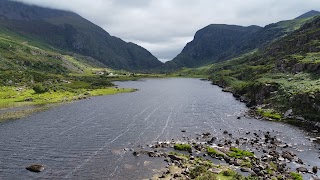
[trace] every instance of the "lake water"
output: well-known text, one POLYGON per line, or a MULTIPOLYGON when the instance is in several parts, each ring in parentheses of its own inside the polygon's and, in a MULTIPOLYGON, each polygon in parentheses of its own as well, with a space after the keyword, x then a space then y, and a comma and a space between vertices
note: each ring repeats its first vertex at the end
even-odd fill
POLYGON ((134 157, 130 151, 125 151, 124 148, 135 148, 139 145, 146 146, 152 142, 168 140, 175 138, 179 139, 183 136, 194 136, 199 133, 210 132, 214 135, 218 136, 222 134, 223 130, 227 130, 237 136, 241 136, 247 131, 268 131, 276 133, 280 138, 297 146, 301 152, 295 152, 304 157, 307 164, 320 166, 319 151, 319 145, 310 142, 306 133, 292 126, 248 118, 237 119, 237 116, 244 113, 246 109, 245 105, 235 100, 231 94, 222 92, 220 88, 212 85, 208 82, 197 79, 171 78, 173 79, 149 79, 125 82, 115 82, 121 87, 138 88, 138 92, 107 96, 97 97, 68 104, 18 120, 5 122, 0 124, 0 179, 139 179, 151 177, 161 160, 152 162, 148 157, 134 157), (27 171, 24 167, 36 163, 43 164, 47 167, 43 172, 38 174, 27 171), (180 131, 185 129, 187 134, 180 131))

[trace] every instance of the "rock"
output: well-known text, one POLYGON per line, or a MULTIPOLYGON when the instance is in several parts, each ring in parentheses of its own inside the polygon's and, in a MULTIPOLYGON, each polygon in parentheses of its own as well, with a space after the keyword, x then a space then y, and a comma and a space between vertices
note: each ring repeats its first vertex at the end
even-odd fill
POLYGON ((150 151, 151 152, 148 152, 149 157, 159 157, 160 155, 158 153, 150 151))
POLYGON ((222 170, 217 168, 214 168, 210 169, 211 172, 215 174, 219 174, 223 171, 222 170))
POLYGON ((194 160, 196 158, 194 156, 190 156, 190 160, 194 160))
POLYGON ((28 102, 32 102, 33 100, 33 98, 27 98, 23 101, 28 102))
POLYGON ((175 161, 180 161, 183 159, 175 155, 170 155, 172 154, 168 155, 169 158, 175 161))
POLYGON ((235 166, 241 166, 241 160, 236 159, 233 163, 235 166))
POLYGON ((31 165, 27 167, 26 168, 26 169, 32 172, 34 172, 38 173, 43 171, 44 169, 44 165, 36 164, 32 165, 31 165))
POLYGON ((299 157, 298 160, 296 162, 299 164, 303 164, 303 162, 299 157))
POLYGON ((285 171, 286 163, 279 163, 281 164, 276 164, 277 166, 278 171, 282 173, 283 172, 285 171))
POLYGON ((320 180, 320 178, 316 176, 312 176, 311 180, 320 180))
POLYGON ((225 159, 226 163, 230 163, 231 159, 227 156, 224 156, 224 161, 225 159))
POLYGON ((257 174, 261 172, 260 168, 256 167, 255 167, 252 169, 253 171, 254 172, 257 174))
POLYGON ((240 115, 238 118, 237 116, 237 119, 241 119, 240 115))
POLYGON ((303 121, 304 121, 306 120, 302 117, 296 117, 296 120, 303 121))
POLYGON ((291 161, 295 158, 293 157, 296 155, 291 152, 287 151, 283 151, 282 153, 282 157, 289 160, 290 161, 291 161))
POLYGON ((318 168, 319 167, 315 166, 312 168, 312 172, 315 174, 317 174, 318 170, 318 168))
POLYGON ((210 141, 206 142, 209 144, 211 144, 215 141, 216 141, 217 138, 216 137, 212 137, 210 141))
POLYGON ((228 131, 225 130, 223 133, 224 134, 228 134, 228 131))
POLYGON ((308 173, 308 169, 304 167, 300 167, 296 169, 298 172, 308 173))
POLYGON ((203 138, 207 138, 212 134, 208 132, 207 133, 203 133, 202 136, 203 138))
POLYGON ((135 151, 134 150, 133 155, 138 157, 139 155, 140 157, 140 153, 135 151))
POLYGON ((248 172, 252 171, 248 168, 241 167, 240 170, 240 171, 244 172, 248 172))
POLYGON ((312 133, 319 133, 319 131, 317 130, 311 130, 312 133))
POLYGON ((185 130, 181 130, 181 132, 185 133, 187 131, 185 130))
POLYGON ((289 118, 293 116, 293 109, 291 109, 287 110, 284 114, 285 119, 286 118, 289 118))
POLYGON ((281 144, 279 145, 278 146, 278 147, 282 148, 286 148, 290 147, 286 144, 281 144))
POLYGON ((310 138, 310 141, 313 142, 318 141, 318 139, 316 138, 310 138))
POLYGON ((237 138, 235 142, 238 146, 240 143, 240 142, 237 138))

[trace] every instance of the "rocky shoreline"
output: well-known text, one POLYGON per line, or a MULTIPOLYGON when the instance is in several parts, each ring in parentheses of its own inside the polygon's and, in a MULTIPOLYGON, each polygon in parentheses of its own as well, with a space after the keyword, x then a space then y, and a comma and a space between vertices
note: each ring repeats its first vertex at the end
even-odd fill
MULTIPOLYGON (((275 135, 271 132, 245 132, 246 136, 234 138, 232 134, 225 130, 218 138, 209 133, 204 133, 193 139, 185 136, 182 141, 176 141, 173 139, 167 142, 159 142, 150 145, 146 148, 136 149, 133 153, 134 156, 144 155, 153 158, 162 158, 167 164, 161 174, 157 174, 150 179, 239 179, 292 179, 297 180, 305 177, 316 180, 320 179, 317 166, 311 166, 303 162, 303 159, 295 153, 298 149, 294 144, 283 142, 275 135)), ((314 157, 320 160, 320 153, 318 157, 314 157)))
MULTIPOLYGON (((262 103, 262 101, 264 98, 263 94, 262 96, 258 98, 261 101, 258 105, 257 103, 253 103, 252 100, 251 100, 244 96, 242 96, 238 94, 228 87, 222 84, 212 82, 213 85, 219 86, 222 90, 224 92, 232 93, 235 99, 246 104, 246 105, 249 109, 247 115, 248 115, 257 119, 262 119, 272 121, 279 121, 279 119, 275 119, 271 117, 265 117, 258 113, 258 109, 271 108, 272 110, 272 104, 270 104, 266 105, 262 103)), ((310 132, 315 132, 319 133, 320 131, 320 122, 311 121, 304 118, 300 115, 294 115, 291 108, 287 112, 279 114, 281 115, 281 122, 283 122, 302 128, 307 131, 310 132)), ((209 78, 208 81, 210 81, 209 78)), ((270 91, 272 90, 267 90, 270 91)))

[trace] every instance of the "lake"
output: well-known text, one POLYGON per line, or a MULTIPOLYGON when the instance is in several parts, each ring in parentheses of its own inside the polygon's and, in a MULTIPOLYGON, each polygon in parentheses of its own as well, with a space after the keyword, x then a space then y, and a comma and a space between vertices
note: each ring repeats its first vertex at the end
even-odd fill
POLYGON ((258 120, 251 118, 236 119, 239 115, 243 115, 247 109, 245 105, 235 100, 231 93, 222 92, 220 87, 211 85, 210 82, 197 79, 181 78, 170 78, 168 79, 145 79, 137 81, 116 82, 120 87, 137 88, 137 92, 109 96, 93 97, 89 99, 67 104, 18 120, 4 122, 0 124, 0 179, 132 179, 141 179, 151 177, 154 173, 153 169, 159 168, 164 163, 147 157, 135 157, 129 149, 135 149, 138 145, 145 146, 154 142, 175 139, 180 139, 184 136, 194 137, 204 132, 209 132, 217 137, 226 129, 235 136, 244 135, 246 131, 269 131, 275 133, 282 139, 293 144, 297 147, 297 152, 307 164, 320 166, 318 144, 310 143, 307 133, 295 127, 284 124, 258 120), (25 170, 26 166, 36 163, 43 164, 47 167, 43 172, 37 174, 25 170), (186 133, 180 132, 186 129, 186 133))

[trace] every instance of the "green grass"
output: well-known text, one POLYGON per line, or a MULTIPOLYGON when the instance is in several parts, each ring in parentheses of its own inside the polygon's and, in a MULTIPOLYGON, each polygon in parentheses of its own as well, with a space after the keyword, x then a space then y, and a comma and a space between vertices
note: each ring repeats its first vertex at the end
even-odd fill
POLYGON ((253 157, 254 155, 254 153, 247 151, 232 147, 231 146, 230 151, 227 155, 230 157, 240 158, 247 157, 253 157))
POLYGON ((191 151, 192 148, 191 145, 187 144, 175 144, 174 147, 175 150, 184 151, 191 151))
POLYGON ((209 147, 207 147, 207 151, 208 155, 218 157, 222 157, 225 155, 219 152, 213 148, 209 147))
POLYGON ((53 103, 65 102, 77 100, 81 99, 88 96, 84 94, 90 94, 88 95, 93 96, 110 95, 120 93, 131 92, 136 91, 135 89, 115 88, 110 87, 90 90, 84 89, 79 89, 73 92, 71 91, 58 91, 54 92, 54 91, 47 92, 40 94, 35 93, 32 89, 25 89, 21 91, 17 91, 15 87, 0 87, 0 109, 14 107, 30 105, 44 104, 53 103), (32 99, 32 101, 25 101, 28 99, 32 99))
POLYGON ((259 108, 258 110, 257 108, 257 113, 263 117, 268 118, 270 118, 274 120, 281 120, 282 118, 281 114, 280 114, 276 112, 273 111, 275 110, 267 109, 263 109, 259 108))
POLYGON ((303 180, 303 178, 301 174, 293 172, 290 173, 290 174, 293 179, 294 180, 303 180))
POLYGON ((0 115, 0 122, 8 120, 11 120, 23 118, 28 116, 34 113, 42 111, 49 109, 54 106, 41 106, 39 107, 34 107, 22 110, 15 111, 2 113, 0 115))

